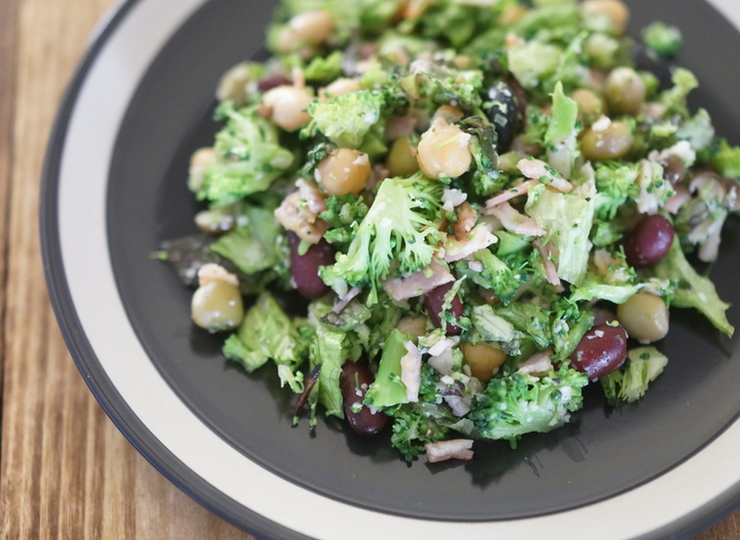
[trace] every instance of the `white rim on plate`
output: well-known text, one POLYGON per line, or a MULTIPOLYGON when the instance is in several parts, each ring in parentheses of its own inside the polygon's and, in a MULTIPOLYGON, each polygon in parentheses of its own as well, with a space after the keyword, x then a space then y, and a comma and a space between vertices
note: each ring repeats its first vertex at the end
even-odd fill
MULTIPOLYGON (((132 96, 157 53, 177 30, 206 0, 130 0, 98 38, 96 54, 89 54, 75 90, 68 98, 69 112, 63 125, 58 126, 63 144, 60 149, 57 182, 57 217, 59 247, 68 290, 79 324, 106 377, 141 424, 181 463, 217 491, 262 518, 305 536, 324 539, 365 539, 426 538, 430 540, 494 535, 498 538, 573 537, 575 523, 578 537, 608 539, 674 534, 711 514, 721 513, 738 489, 740 461, 734 458, 740 445, 740 424, 736 422, 700 452, 667 473, 622 495, 569 511, 529 519, 489 522, 450 522, 414 519, 386 514, 341 503, 280 478, 252 462, 215 434, 179 399, 149 359, 136 336, 119 296, 109 256, 105 209, 108 171, 118 131, 132 96)), ((740 6, 733 0, 710 0, 736 27, 740 28, 740 6)))

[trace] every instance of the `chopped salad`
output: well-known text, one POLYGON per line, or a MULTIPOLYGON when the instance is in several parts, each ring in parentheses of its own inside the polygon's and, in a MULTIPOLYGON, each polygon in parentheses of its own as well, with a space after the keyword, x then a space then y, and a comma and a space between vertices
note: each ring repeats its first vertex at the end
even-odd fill
POLYGON ((686 96, 699 84, 693 73, 673 63, 682 43, 681 30, 659 21, 646 27, 638 39, 627 36, 628 7, 616 0, 282 0, 267 33, 268 60, 243 62, 227 72, 218 86, 216 119, 223 123, 212 147, 200 149, 192 156, 188 186, 205 207, 194 218, 205 234, 166 242, 159 255, 176 265, 185 283, 195 288, 191 316, 198 327, 225 335, 223 354, 249 371, 275 369, 282 385, 296 394, 295 422, 304 417, 313 429, 321 415, 343 418, 361 436, 385 432, 405 460, 472 459, 475 439, 502 439, 514 444, 523 435, 562 427, 583 405, 583 388, 600 385, 609 403, 638 401, 669 363, 658 347, 669 332, 670 308, 694 308, 728 337, 734 330, 714 286, 693 264, 717 259, 724 220, 737 210, 740 150, 716 133, 706 109, 688 110, 686 96))

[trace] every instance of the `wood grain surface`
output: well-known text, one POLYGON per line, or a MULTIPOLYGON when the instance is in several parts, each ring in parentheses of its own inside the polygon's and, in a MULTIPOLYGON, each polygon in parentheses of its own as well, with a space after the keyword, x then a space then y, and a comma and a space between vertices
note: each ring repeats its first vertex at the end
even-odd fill
MULTIPOLYGON (((153 539, 202 540, 255 540, 199 506, 165 479, 135 450, 107 418, 83 382, 65 346, 52 312, 45 286, 40 252, 37 210, 41 170, 45 148, 58 103, 98 19, 115 4, 115 0, 0 0, 0 254, 0 391, 2 395, 2 444, 0 448, 0 540, 60 539, 65 540, 153 539)), ((740 511, 696 537, 700 540, 740 540, 740 511)))

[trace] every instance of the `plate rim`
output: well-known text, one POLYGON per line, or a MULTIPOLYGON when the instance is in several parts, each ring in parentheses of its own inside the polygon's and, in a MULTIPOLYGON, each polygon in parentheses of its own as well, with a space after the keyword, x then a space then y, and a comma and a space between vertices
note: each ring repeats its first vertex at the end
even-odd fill
MULTIPOLYGON (((250 533, 261 536, 299 539, 310 538, 273 520, 268 519, 238 502, 213 486, 188 466, 152 433, 145 423, 139 418, 110 379, 91 344, 73 302, 66 271, 62 263, 61 234, 58 226, 59 214, 59 187, 62 161, 70 122, 82 88, 93 66, 117 29, 136 6, 153 0, 124 0, 105 18, 97 29, 64 94, 50 134, 43 166, 39 210, 39 219, 43 265, 51 303, 64 339, 85 382, 106 413, 122 433, 147 460, 179 488, 206 508, 250 533)), ((647 533, 639 538, 661 538, 675 534, 687 538, 733 511, 739 505, 740 481, 683 517, 647 533)), ((717 0, 705 0, 708 4, 716 9, 717 0)), ((208 1, 198 0, 200 8, 208 1)), ((727 19, 725 10, 719 10, 727 19)))

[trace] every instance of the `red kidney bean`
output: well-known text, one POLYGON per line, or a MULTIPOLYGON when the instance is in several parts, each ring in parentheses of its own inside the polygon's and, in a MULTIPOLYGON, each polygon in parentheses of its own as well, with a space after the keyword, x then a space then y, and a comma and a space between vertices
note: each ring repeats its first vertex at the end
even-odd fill
POLYGON ((288 230, 288 236, 290 251, 291 273, 297 289, 301 295, 308 299, 314 299, 319 298, 328 292, 330 288, 319 278, 319 267, 331 265, 335 262, 335 249, 323 239, 309 247, 305 254, 299 254, 298 249, 302 240, 293 232, 288 230))
POLYGON ((625 247, 625 252, 627 263, 634 267, 639 267, 653 264, 658 262, 668 253, 674 239, 675 231, 669 220, 660 215, 653 215, 643 219, 627 236, 625 247))
POLYGON ((340 380, 340 387, 342 393, 345 417, 353 431, 363 436, 371 436, 382 430, 387 422, 387 416, 380 411, 372 412, 370 408, 362 403, 367 390, 374 380, 373 376, 365 365, 357 362, 348 361, 343 365, 340 380))
MULTIPOLYGON (((451 289, 454 283, 449 283, 437 287, 431 291, 427 292, 424 298, 424 303, 428 314, 432 322, 437 328, 441 328, 443 324, 441 317, 443 311, 444 297, 451 289)), ((455 295, 448 311, 454 316, 455 320, 459 319, 463 314, 463 304, 458 295, 455 295)), ((453 323, 447 321, 445 329, 446 335, 459 335, 463 329, 453 323)))
POLYGON ((273 74, 269 74, 263 77, 258 83, 257 87, 260 92, 266 92, 271 89, 284 85, 290 85, 292 80, 280 73, 275 73, 273 74))
POLYGON ((575 369, 588 375, 589 380, 593 381, 618 369, 623 363, 627 356, 627 333, 621 325, 611 326, 607 324, 600 324, 592 327, 581 340, 573 353, 569 357, 575 369))

